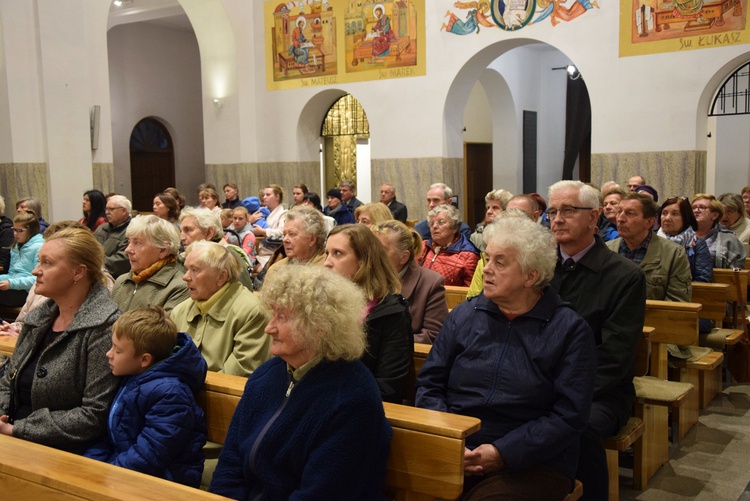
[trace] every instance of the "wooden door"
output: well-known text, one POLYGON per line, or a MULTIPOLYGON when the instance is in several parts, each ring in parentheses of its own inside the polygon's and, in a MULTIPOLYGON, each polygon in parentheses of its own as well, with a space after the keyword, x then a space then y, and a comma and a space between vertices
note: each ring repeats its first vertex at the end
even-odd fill
POLYGON ((464 211, 466 223, 473 229, 476 225, 484 220, 485 210, 485 195, 492 190, 492 143, 466 143, 464 145, 465 173, 465 201, 460 208, 464 211))
POLYGON ((130 140, 130 155, 132 196, 133 208, 140 211, 151 212, 153 199, 156 194, 171 186, 175 186, 175 169, 173 144, 170 134, 161 122, 152 118, 142 119, 134 128, 130 140))

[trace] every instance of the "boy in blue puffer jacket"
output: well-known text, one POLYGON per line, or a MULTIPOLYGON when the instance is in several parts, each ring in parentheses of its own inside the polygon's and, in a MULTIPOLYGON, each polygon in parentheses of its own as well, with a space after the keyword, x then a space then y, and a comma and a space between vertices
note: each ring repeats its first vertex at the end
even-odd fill
POLYGON ((112 346, 106 355, 114 376, 125 376, 110 409, 108 425, 108 435, 87 451, 84 456, 194 487, 199 487, 204 464, 203 447, 206 441, 206 428, 204 412, 195 402, 195 395, 203 386, 208 366, 196 346, 186 333, 179 333, 162 307, 156 307, 127 311, 113 325, 112 346))

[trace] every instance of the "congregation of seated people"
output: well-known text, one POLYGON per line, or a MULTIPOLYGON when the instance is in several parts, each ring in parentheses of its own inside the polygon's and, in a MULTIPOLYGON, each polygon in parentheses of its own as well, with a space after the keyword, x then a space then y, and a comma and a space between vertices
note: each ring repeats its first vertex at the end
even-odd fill
MULTIPOLYGON (((14 314, 0 325, 0 335, 19 337, 12 356, 0 364, 0 432, 194 487, 200 486, 206 439, 206 418, 196 399, 208 371, 246 377, 247 382, 209 490, 237 499, 255 497, 381 498, 391 429, 383 414, 383 401, 481 418, 482 430, 466 438, 464 499, 563 499, 581 480, 585 499, 607 499, 609 483, 603 438, 615 434, 633 414, 633 367, 648 299, 690 302, 692 282, 712 282, 714 268, 743 268, 750 246, 750 185, 740 193, 671 195, 658 205, 659 191, 636 174, 622 188, 613 181, 600 188, 574 180, 552 184, 546 197, 493 188, 485 195, 486 211, 472 232, 447 185, 439 182, 427 187, 425 220, 408 220, 407 206, 396 200, 396 184, 383 183, 378 202, 359 201, 354 181, 344 180, 325 192, 327 205, 302 182, 292 187, 287 205, 283 186, 270 184, 242 200, 237 183, 201 184, 196 191, 198 206, 187 206, 185 195, 171 186, 155 194, 149 213, 138 213, 125 195, 84 191, 81 220, 46 223, 41 203, 31 196, 17 200, 14 218, 5 217, 5 200, 0 196, 0 307, 14 314), (445 287, 468 287, 468 299, 449 313, 445 287), (433 345, 419 374, 414 371, 414 342, 433 345), (332 457, 331 446, 348 453, 332 457)), ((711 321, 701 320, 701 331, 711 330, 711 321)))

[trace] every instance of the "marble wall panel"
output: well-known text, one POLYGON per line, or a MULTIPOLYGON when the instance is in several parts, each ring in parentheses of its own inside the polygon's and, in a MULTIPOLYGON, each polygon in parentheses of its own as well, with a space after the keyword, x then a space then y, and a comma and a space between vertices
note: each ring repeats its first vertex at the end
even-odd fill
POLYGON ((46 217, 49 211, 48 194, 48 180, 46 163, 5 163, 0 165, 0 191, 6 202, 6 216, 12 216, 15 211, 15 204, 18 199, 31 196, 36 198, 42 203, 42 215, 46 217))
POLYGON ((636 152, 630 153, 608 153, 592 154, 591 165, 592 182, 598 185, 610 180, 614 180, 624 187, 631 176, 639 174, 643 176, 649 184, 656 188, 659 194, 659 201, 674 196, 689 196, 703 191, 705 187, 706 151, 689 151, 636 152))
POLYGON ((93 185, 94 189, 102 191, 105 195, 114 191, 115 184, 114 181, 114 167, 113 163, 92 163, 93 185))
POLYGON ((396 198, 408 207, 408 219, 418 221, 426 218, 427 208, 425 197, 430 184, 442 182, 453 188, 454 194, 463 195, 463 158, 446 158, 434 157, 432 158, 373 159, 371 166, 372 200, 379 200, 379 188, 384 183, 393 184, 396 188, 396 198))
POLYGON ((223 198, 222 188, 226 183, 233 182, 238 186, 240 197, 256 196, 266 186, 273 183, 281 185, 285 193, 283 204, 287 206, 290 199, 293 186, 300 183, 306 184, 309 190, 321 194, 319 166, 319 162, 269 162, 267 163, 212 164, 206 165, 206 180, 216 186, 220 193, 220 198, 223 198))

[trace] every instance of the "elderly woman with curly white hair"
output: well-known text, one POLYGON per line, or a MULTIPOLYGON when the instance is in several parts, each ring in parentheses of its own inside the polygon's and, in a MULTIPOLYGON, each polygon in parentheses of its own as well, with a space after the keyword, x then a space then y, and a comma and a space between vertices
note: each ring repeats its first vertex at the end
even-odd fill
POLYGON ((382 499, 391 429, 385 417, 378 387, 371 373, 360 360, 367 344, 362 324, 366 306, 364 295, 354 283, 324 268, 291 264, 283 267, 269 277, 264 285, 262 300, 272 318, 264 331, 273 339, 271 351, 275 357, 263 365, 250 376, 232 420, 210 488, 212 492, 236 499, 382 499))
POLYGON ((126 231, 126 235, 129 243, 125 250, 130 262, 131 271, 118 277, 112 290, 112 296, 122 312, 145 307, 158 305, 169 311, 189 297, 188 290, 182 279, 184 269, 176 260, 179 249, 179 232, 175 225, 154 215, 142 215, 132 219, 126 231))
POLYGON ((257 297, 239 282, 242 265, 235 253, 218 243, 205 241, 198 241, 191 244, 186 251, 184 280, 187 284, 190 298, 173 309, 170 316, 180 330, 189 334, 207 362, 209 370, 247 377, 264 362, 270 358, 270 339, 263 333, 267 320, 257 297))
POLYGON ((526 217, 499 216, 485 230, 487 262, 484 269, 484 292, 461 304, 449 314, 418 377, 416 405, 421 407, 476 417, 482 419, 482 430, 467 438, 464 467, 466 499, 563 499, 573 486, 578 456, 579 438, 587 424, 595 380, 596 357, 594 336, 586 321, 548 285, 553 278, 557 255, 556 245, 550 232, 526 217))

